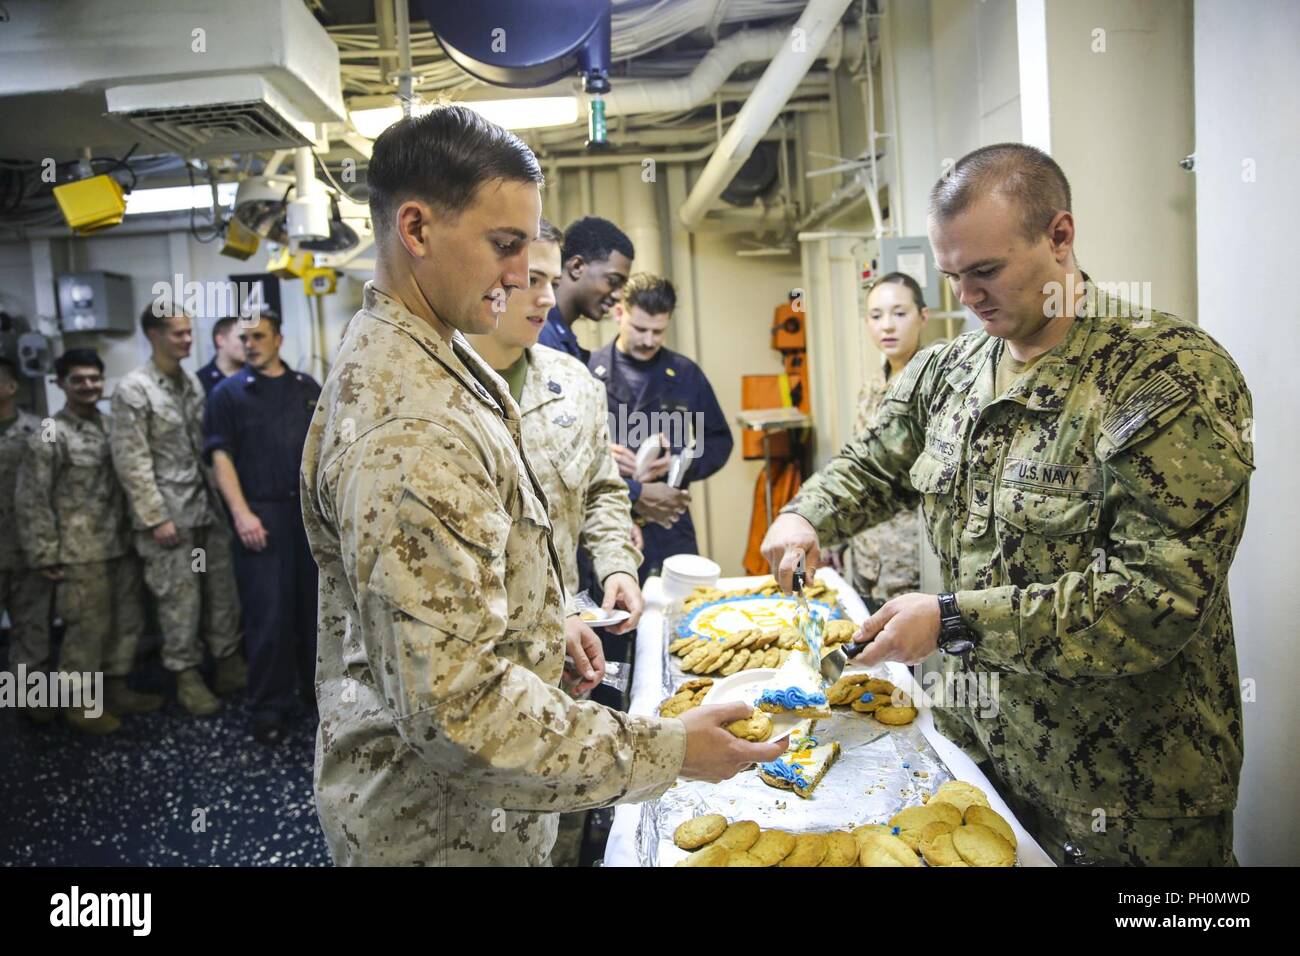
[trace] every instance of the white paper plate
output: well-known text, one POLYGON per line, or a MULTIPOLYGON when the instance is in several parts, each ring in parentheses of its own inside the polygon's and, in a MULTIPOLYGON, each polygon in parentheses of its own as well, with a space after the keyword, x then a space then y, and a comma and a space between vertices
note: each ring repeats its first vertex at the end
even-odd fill
MULTIPOLYGON (((743 701, 752 707, 761 694, 764 687, 777 672, 777 668, 756 668, 738 672, 715 682, 703 700, 702 705, 725 704, 737 701, 743 701)), ((808 723, 808 719, 788 714, 771 714, 773 730, 768 742, 787 736, 801 725, 808 723)))
POLYGON ((630 615, 626 610, 616 609, 607 613, 600 609, 580 612, 579 617, 584 623, 593 628, 613 626, 629 619, 630 615), (597 615, 594 619, 588 620, 586 615, 597 615))

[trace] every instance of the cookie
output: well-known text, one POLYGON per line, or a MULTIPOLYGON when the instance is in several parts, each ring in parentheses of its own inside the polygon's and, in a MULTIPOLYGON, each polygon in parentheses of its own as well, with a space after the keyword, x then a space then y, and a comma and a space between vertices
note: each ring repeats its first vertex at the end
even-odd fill
POLYGON ((743 633, 743 638, 737 646, 737 650, 746 649, 751 649, 761 633, 756 629, 752 629, 743 633))
POLYGON ((772 668, 777 667, 780 661, 780 650, 774 647, 770 647, 764 653, 764 658, 762 666, 766 668, 772 668))
POLYGON ((881 723, 891 726, 899 726, 910 724, 917 716, 918 712, 916 708, 909 706, 882 706, 872 712, 872 716, 881 723))
POLYGON ((702 672, 706 674, 710 674, 720 671, 735 655, 735 651, 729 649, 723 651, 714 659, 706 664, 702 672))
POLYGON ((924 844, 938 835, 951 832, 957 827, 946 820, 934 820, 921 828, 918 832, 918 840, 920 844, 924 844))
POLYGON ((826 622, 823 638, 823 645, 829 647, 850 642, 857 632, 857 626, 851 620, 839 619, 826 622))
POLYGON ((985 826, 992 830, 1005 840, 1014 848, 1018 845, 1011 826, 1000 814, 985 805, 973 804, 966 809, 964 816, 964 823, 985 826))
POLYGON ((954 844, 951 832, 942 832, 937 834, 928 841, 923 841, 920 845, 921 853, 927 864, 931 866, 942 867, 953 866, 963 861, 954 844))
POLYGON ((707 689, 711 687, 713 683, 712 678, 694 678, 686 681, 678 687, 676 693, 680 693, 688 691, 693 692, 702 689, 707 689))
POLYGON ((692 650, 683 658, 680 665, 682 670, 687 673, 696 673, 698 667, 705 659, 712 649, 709 644, 704 643, 692 650))
POLYGON ((827 834, 827 853, 821 864, 822 867, 851 867, 857 865, 859 851, 856 838, 851 832, 836 831, 827 834))
POLYGON ((671 642, 668 647, 668 652, 675 655, 680 651, 694 644, 697 639, 689 636, 687 637, 679 638, 671 642))
POLYGON ((868 691, 862 690, 857 697, 850 701, 851 708, 855 711, 861 713, 873 713, 888 705, 888 698, 868 691))
POLYGON ((722 668, 719 673, 724 676, 729 676, 743 669, 751 653, 749 650, 741 648, 736 650, 732 659, 726 664, 722 668))
POLYGON ((973 805, 979 805, 988 806, 988 800, 982 789, 963 781, 951 780, 941 785, 935 792, 931 802, 936 801, 953 805, 963 816, 968 808, 973 805))
POLYGON ((828 702, 833 705, 847 705, 860 694, 859 685, 870 679, 869 675, 862 673, 844 675, 826 691, 828 702))
POLYGON ((774 866, 782 861, 795 849, 796 839, 794 835, 788 832, 780 830, 765 830, 760 833, 758 840, 746 851, 763 866, 769 867, 774 866))
POLYGON ((916 854, 899 838, 889 834, 871 833, 863 836, 859 842, 860 849, 859 860, 861 867, 919 867, 921 863, 916 854))
POLYGON ((708 814, 685 821, 675 829, 673 839, 675 844, 682 849, 693 850, 712 842, 725 832, 728 825, 725 817, 719 814, 708 814))
POLYGON ((658 713, 660 717, 667 718, 677 717, 698 705, 690 694, 675 696, 667 699, 660 705, 658 713))
POLYGON ((731 852, 724 847, 720 847, 715 844, 693 853, 676 865, 687 867, 724 867, 728 865, 731 852))
POLYGON ((732 851, 748 851, 758 839, 760 835, 760 829, 756 821, 746 820, 730 824, 722 835, 716 839, 715 844, 732 851))
POLYGON ((937 804, 932 801, 926 805, 904 807, 889 820, 889 827, 897 827, 902 830, 915 830, 919 831, 929 824, 936 821, 946 822, 954 828, 961 825, 961 816, 952 805, 937 804))
POLYGON ((972 866, 981 867, 1011 867, 1015 864, 1016 854, 1014 847, 990 828, 977 824, 967 824, 955 829, 951 835, 955 847, 961 858, 972 866))
POLYGON ((710 693, 710 688, 704 687, 694 692, 693 697, 693 702, 695 706, 701 705, 706 697, 710 693))
POLYGON ((763 867, 767 865, 763 863, 751 854, 744 851, 731 851, 727 863, 727 867, 763 867))
POLYGON ((761 632, 754 644, 755 647, 766 649, 778 641, 780 634, 780 630, 770 630, 772 631, 761 632))
POLYGON ((794 849, 778 865, 782 867, 815 867, 820 865, 828 853, 828 841, 826 835, 821 833, 803 833, 796 836, 794 849))
POLYGON ((772 719, 769 715, 756 709, 750 717, 733 722, 726 727, 736 737, 753 742, 763 742, 769 739, 774 727, 772 719))

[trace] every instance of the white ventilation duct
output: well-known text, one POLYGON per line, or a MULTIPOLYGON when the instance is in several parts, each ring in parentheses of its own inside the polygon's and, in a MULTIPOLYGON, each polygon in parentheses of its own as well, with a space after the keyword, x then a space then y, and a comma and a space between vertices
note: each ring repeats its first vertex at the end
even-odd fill
POLYGON ((821 52, 853 0, 811 0, 791 31, 782 31, 783 41, 750 97, 743 106, 702 172, 679 212, 682 223, 688 230, 696 227, 751 154, 756 144, 767 131, 821 52))
MULTIPOLYGON (((699 62, 690 74, 680 78, 615 81, 613 90, 604 96, 607 116, 657 112, 682 112, 708 104, 735 70, 745 63, 770 61, 792 44, 792 29, 776 27, 736 33, 718 42, 699 62)), ((861 28, 855 27, 836 31, 832 41, 852 49, 862 44, 861 28)), ((814 52, 820 51, 828 39, 824 36, 814 52)), ((839 18, 832 18, 832 28, 839 18)))
MULTIPOLYGON (((11 18, 0 31, 0 99, 20 96, 57 111, 65 94, 101 94, 110 116, 171 152, 187 156, 310 145, 317 137, 317 124, 344 121, 337 47, 300 0, 166 0, 60 0, 56 4, 34 0, 5 0, 11 18)), ((97 140, 94 130, 84 130, 81 135, 97 140)))

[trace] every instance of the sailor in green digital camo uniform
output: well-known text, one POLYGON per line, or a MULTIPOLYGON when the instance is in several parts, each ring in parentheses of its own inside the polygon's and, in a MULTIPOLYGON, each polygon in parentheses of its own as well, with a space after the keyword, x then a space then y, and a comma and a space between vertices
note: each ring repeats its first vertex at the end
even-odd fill
POLYGON ((1138 311, 1080 276, 1073 252, 1074 228, 1065 176, 1051 159, 1031 147, 1011 144, 980 149, 961 160, 932 191, 930 235, 939 267, 984 327, 921 353, 892 387, 873 425, 806 485, 769 532, 764 551, 785 584, 801 550, 816 565, 819 538, 851 534, 920 499, 929 538, 941 560, 945 595, 908 594, 892 599, 864 625, 862 637, 873 641, 857 662, 921 661, 941 643, 965 637, 975 644, 967 656, 947 658, 945 667, 999 681, 995 707, 940 707, 937 726, 990 769, 1022 821, 1058 861, 1125 864, 1231 864, 1232 823, 1243 750, 1241 697, 1227 584, 1229 567, 1243 532, 1253 460, 1250 395, 1235 363, 1209 335, 1171 315, 1138 311))

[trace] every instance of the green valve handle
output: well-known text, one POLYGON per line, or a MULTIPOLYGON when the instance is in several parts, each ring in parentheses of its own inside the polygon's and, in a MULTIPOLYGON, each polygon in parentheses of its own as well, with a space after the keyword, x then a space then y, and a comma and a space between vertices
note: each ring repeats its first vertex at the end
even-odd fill
POLYGON ((588 149, 598 149, 608 146, 605 108, 606 104, 601 96, 594 96, 589 103, 588 130, 588 139, 586 145, 588 149))

